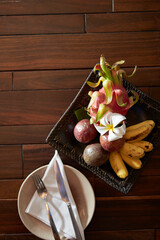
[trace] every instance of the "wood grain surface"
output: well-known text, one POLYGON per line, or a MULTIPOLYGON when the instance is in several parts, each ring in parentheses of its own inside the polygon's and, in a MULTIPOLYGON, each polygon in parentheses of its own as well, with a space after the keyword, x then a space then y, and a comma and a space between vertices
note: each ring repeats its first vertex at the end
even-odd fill
MULTIPOLYGON (((36 0, 0 0, 0 190, 0 240, 36 240, 40 239, 28 231, 22 222, 18 214, 17 203, 17 197, 21 184, 28 175, 37 168, 49 163, 56 150, 46 143, 46 137, 72 101, 96 63, 98 63, 102 53, 111 64, 121 59, 125 60, 124 68, 128 74, 132 72, 135 65, 138 67, 135 75, 127 80, 154 99, 160 102, 160 1, 154 0, 103 0, 99 1, 79 0, 36 0)), ((160 148, 156 147, 141 172, 136 182, 127 195, 120 192, 110 186, 77 163, 60 153, 63 162, 77 169, 87 177, 93 188, 96 199, 96 205, 95 212, 90 224, 85 230, 85 240, 160 240, 160 148)))
POLYGON ((0 14, 3 15, 14 15, 39 14, 56 14, 75 13, 79 13, 98 12, 111 11, 112 9, 112 1, 110 0, 103 0, 99 2, 95 0, 92 1, 92 4, 90 4, 90 1, 81 0, 83 1, 79 2, 79 0, 60 0, 62 1, 55 0, 53 1, 49 0, 45 0, 45 2, 42 0, 35 1, 33 0, 26 0, 28 1, 22 0, 4 0, 6 1, 1 0, 0 5, 0 14))
POLYGON ((82 68, 92 68, 99 60, 99 56, 102 54, 112 63, 119 60, 122 55, 126 62, 126 66, 133 66, 136 64, 140 66, 159 66, 159 45, 160 37, 159 32, 119 32, 114 34, 110 33, 92 34, 61 34, 51 35, 17 36, 4 36, 0 37, 0 71, 18 70, 52 69, 82 68))
POLYGON ((95 14, 87 14, 87 32, 130 32, 135 31, 133 32, 146 31, 156 31, 160 30, 160 17, 159 12, 140 12, 142 13, 136 12, 127 13, 129 12, 125 13, 121 13, 95 14), (128 22, 128 24, 125 23, 128 22))
POLYGON ((21 34, 19 35, 28 34, 43 34, 64 33, 84 33, 84 17, 85 16, 76 14, 78 15, 71 14, 73 15, 44 15, 22 16, 0 16, 0 23, 1 21, 0 30, 0 35, 14 35, 21 34))
POLYGON ((134 2, 131 0, 127 1, 129 0, 115 0, 114 3, 114 10, 117 11, 132 11, 130 12, 135 11, 139 11, 137 12, 142 11, 143 13, 143 11, 147 12, 145 11, 159 11, 160 9, 159 1, 155 0, 151 1, 153 2, 151 4, 150 0, 142 1, 144 0, 135 0, 134 2))

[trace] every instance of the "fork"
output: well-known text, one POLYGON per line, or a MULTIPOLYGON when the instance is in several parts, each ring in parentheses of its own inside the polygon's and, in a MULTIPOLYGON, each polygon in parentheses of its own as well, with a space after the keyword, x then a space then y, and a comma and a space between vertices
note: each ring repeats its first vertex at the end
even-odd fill
POLYGON ((51 214, 47 200, 47 196, 48 194, 47 189, 43 181, 39 175, 33 175, 33 181, 37 190, 37 192, 40 198, 44 200, 46 209, 47 210, 48 218, 50 222, 51 227, 53 235, 55 239, 56 240, 61 240, 61 239, 57 230, 53 219, 51 214))

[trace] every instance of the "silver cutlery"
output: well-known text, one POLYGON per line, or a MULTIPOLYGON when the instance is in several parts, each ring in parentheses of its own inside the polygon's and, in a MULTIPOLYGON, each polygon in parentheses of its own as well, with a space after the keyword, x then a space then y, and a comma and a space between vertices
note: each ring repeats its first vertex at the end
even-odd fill
POLYGON ((82 240, 82 237, 78 226, 75 218, 74 215, 71 205, 66 189, 64 184, 62 176, 60 170, 59 166, 57 161, 55 159, 54 164, 54 170, 58 186, 59 191, 62 199, 67 205, 71 218, 75 233, 76 237, 77 240, 82 240))
POLYGON ((53 235, 55 239, 56 240, 61 240, 61 239, 57 230, 53 219, 51 214, 49 206, 47 200, 47 196, 48 194, 47 189, 44 183, 39 175, 33 175, 33 180, 37 190, 37 192, 40 198, 44 200, 46 209, 47 210, 48 218, 50 222, 51 227, 53 235))

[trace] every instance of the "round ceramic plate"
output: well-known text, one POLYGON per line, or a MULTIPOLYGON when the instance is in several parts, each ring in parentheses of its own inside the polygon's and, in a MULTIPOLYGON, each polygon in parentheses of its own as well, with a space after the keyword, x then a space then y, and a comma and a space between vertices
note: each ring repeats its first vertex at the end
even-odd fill
MULTIPOLYGON (((85 229, 91 220, 95 209, 95 196, 91 185, 85 176, 76 169, 67 165, 65 165, 65 170, 72 194, 76 204, 79 214, 80 219, 83 227, 85 229)), ((39 168, 34 171, 25 179, 20 188, 18 195, 17 203, 18 205, 18 212, 22 222, 29 231, 40 238, 48 240, 53 238, 52 236, 52 232, 49 226, 48 226, 37 219, 26 213, 25 214, 25 210, 35 191, 35 187, 33 182, 32 177, 34 174, 38 174, 43 175, 47 167, 47 165, 46 165, 39 168)))

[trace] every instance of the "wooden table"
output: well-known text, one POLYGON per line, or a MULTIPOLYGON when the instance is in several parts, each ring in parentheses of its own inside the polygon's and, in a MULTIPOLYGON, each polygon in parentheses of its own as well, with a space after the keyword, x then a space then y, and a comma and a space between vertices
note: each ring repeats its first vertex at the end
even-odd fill
MULTIPOLYGON (((93 0, 62 0, 58 1, 52 0, 30 0, 26 1, 22 0, 0 1, 0 190, 0 240, 24 240, 39 239, 27 231, 19 218, 17 208, 17 196, 20 186, 27 175, 37 168, 48 163, 54 153, 54 149, 45 143, 48 134, 75 96, 91 70, 98 61, 102 53, 110 63, 123 59, 127 60, 124 66, 128 73, 132 71, 134 65, 138 65, 137 73, 129 81, 155 99, 160 101, 160 55, 159 51, 160 41, 160 2, 155 0, 150 1, 140 0, 103 0, 99 1, 93 0)), ((160 151, 157 147, 135 184, 129 193, 125 195, 114 189, 75 162, 61 154, 63 162, 80 170, 88 179, 92 185, 96 196, 96 207, 93 219, 85 231, 86 239, 103 240, 160 240, 160 151)))

